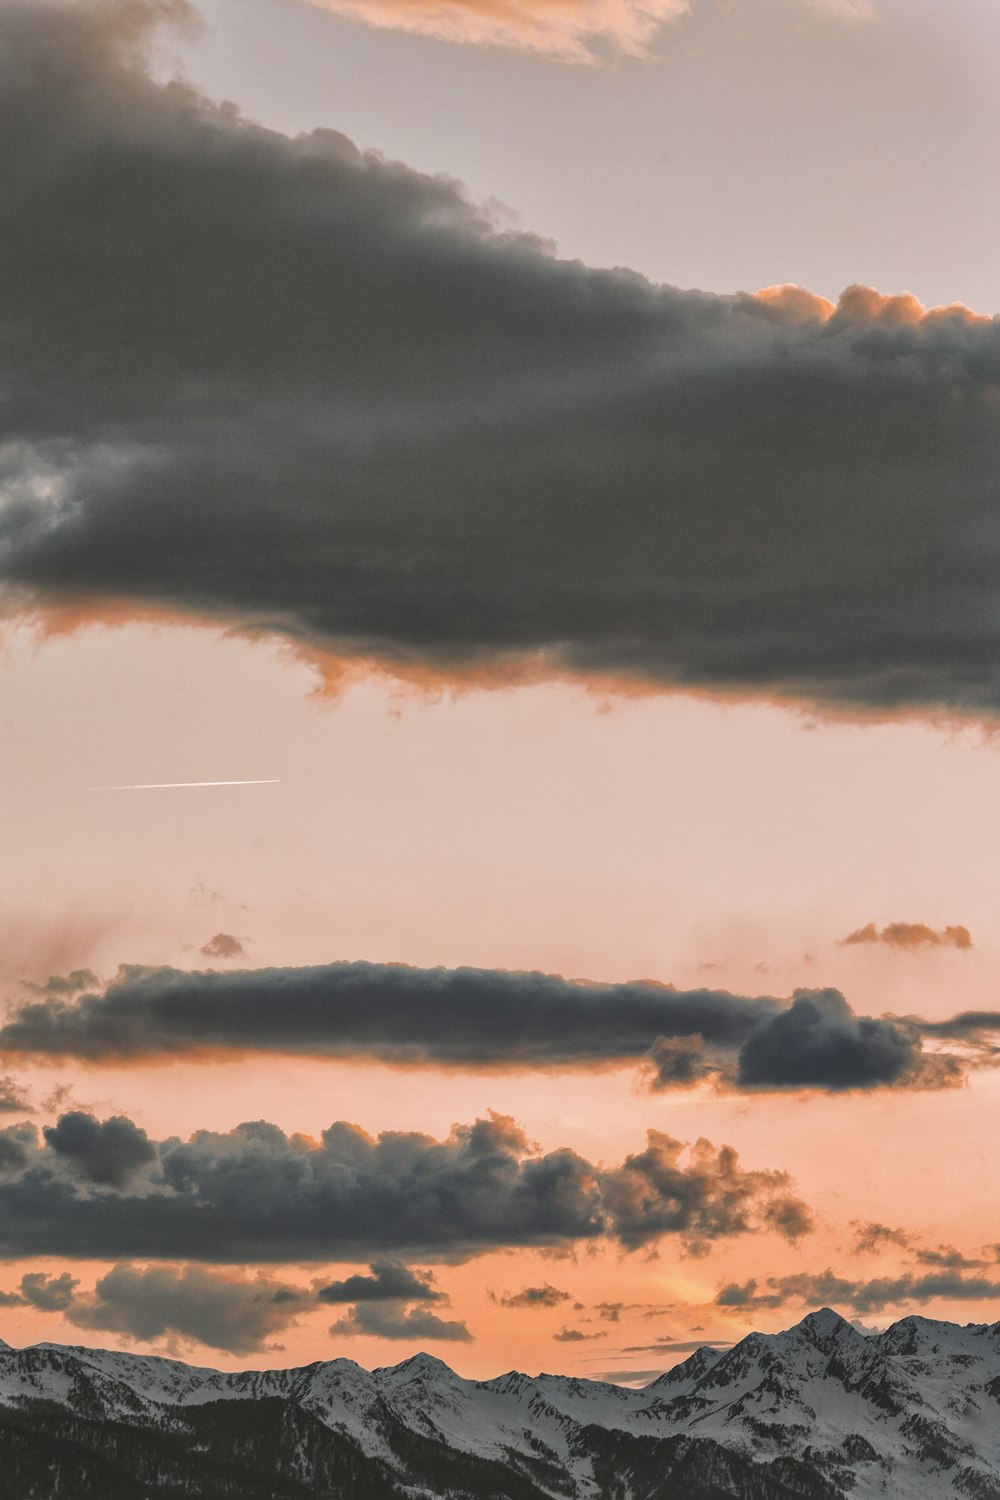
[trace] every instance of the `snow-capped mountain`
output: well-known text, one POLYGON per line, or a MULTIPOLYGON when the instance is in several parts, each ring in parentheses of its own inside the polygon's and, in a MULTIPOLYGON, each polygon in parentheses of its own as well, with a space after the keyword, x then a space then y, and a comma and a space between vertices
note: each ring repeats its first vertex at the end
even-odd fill
POLYGON ((564 1376, 509 1373, 486 1381, 465 1380, 427 1353, 371 1372, 344 1358, 290 1370, 225 1373, 154 1357, 44 1344, 20 1350, 0 1346, 0 1487, 6 1500, 148 1500, 152 1495, 220 1500, 402 1500, 402 1496, 500 1500, 834 1500, 892 1496, 896 1500, 1000 1500, 1000 1324, 961 1326, 909 1316, 878 1336, 864 1336, 829 1308, 776 1335, 752 1334, 725 1353, 706 1348, 640 1391, 564 1376))

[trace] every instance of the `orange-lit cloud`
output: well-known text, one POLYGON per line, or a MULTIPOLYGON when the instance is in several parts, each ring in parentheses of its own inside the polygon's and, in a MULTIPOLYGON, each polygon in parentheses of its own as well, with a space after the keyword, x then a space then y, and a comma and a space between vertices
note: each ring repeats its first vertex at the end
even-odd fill
POLYGON ((840 942, 845 946, 880 944, 902 950, 918 950, 923 948, 948 946, 965 952, 973 947, 972 939, 968 929, 961 925, 950 925, 941 930, 935 930, 922 923, 911 923, 896 921, 877 929, 873 922, 852 932, 840 942))

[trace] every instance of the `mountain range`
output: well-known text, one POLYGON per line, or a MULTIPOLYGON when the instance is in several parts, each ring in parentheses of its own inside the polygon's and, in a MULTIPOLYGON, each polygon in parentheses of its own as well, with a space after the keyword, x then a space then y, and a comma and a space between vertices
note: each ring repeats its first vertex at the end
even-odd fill
POLYGON ((0 1486, 6 1500, 164 1500, 431 1500, 837 1500, 892 1496, 894 1500, 1000 1500, 1000 1324, 962 1326, 911 1316, 874 1335, 864 1334, 828 1308, 775 1335, 753 1333, 726 1351, 705 1347, 642 1389, 560 1375, 507 1373, 486 1381, 464 1379, 428 1353, 371 1372, 344 1357, 295 1369, 226 1373, 152 1356, 49 1344, 16 1349, 0 1344, 0 1486))

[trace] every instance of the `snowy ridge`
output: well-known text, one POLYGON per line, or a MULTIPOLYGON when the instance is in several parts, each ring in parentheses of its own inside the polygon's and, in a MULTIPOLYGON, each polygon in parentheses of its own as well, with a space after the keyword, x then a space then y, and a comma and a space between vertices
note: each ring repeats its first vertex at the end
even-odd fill
MULTIPOLYGON (((1000 1324, 964 1326, 906 1317, 879 1336, 864 1336, 829 1308, 776 1335, 752 1334, 726 1352, 704 1348, 640 1391, 567 1376, 510 1372, 485 1381, 466 1380, 427 1353, 369 1372, 347 1358, 286 1370, 225 1373, 161 1358, 44 1344, 19 1351, 0 1345, 0 1409, 29 1414, 46 1403, 89 1421, 144 1431, 170 1430, 238 1403, 277 1403, 344 1441, 358 1458, 394 1475, 401 1488, 371 1494, 435 1493, 421 1477, 428 1464, 487 1462, 495 1495, 559 1496, 561 1500, 643 1500, 654 1495, 797 1497, 932 1500, 953 1496, 1000 1500, 1000 1324)), ((449 1481, 449 1493, 476 1495, 478 1479, 466 1491, 449 1481)))

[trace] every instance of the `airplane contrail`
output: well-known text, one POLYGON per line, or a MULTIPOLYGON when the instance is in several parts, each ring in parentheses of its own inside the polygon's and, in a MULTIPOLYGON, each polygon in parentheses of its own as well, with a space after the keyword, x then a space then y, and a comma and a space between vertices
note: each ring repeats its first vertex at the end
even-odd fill
POLYGON ((275 784, 281 784, 282 778, 209 781, 199 781, 179 783, 128 784, 94 787, 89 790, 137 790, 174 789, 275 784))

